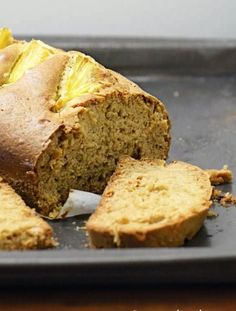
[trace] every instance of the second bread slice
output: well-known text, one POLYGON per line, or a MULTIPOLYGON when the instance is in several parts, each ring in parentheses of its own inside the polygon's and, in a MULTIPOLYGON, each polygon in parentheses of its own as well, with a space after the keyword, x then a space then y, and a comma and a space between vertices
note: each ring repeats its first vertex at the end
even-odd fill
POLYGON ((183 244, 186 239, 191 239, 198 231, 202 225, 211 204, 210 197, 211 199, 212 190, 208 175, 204 171, 197 167, 183 162, 174 162, 167 165, 164 161, 158 160, 144 160, 138 161, 126 156, 120 162, 108 185, 105 190, 101 201, 96 211, 89 219, 87 225, 91 245, 98 248, 111 247, 144 247, 167 246, 178 246, 183 244))
POLYGON ((57 244, 53 238, 53 232, 51 227, 35 213, 35 211, 27 206, 18 194, 5 182, 4 182, 0 176, 0 250, 16 250, 37 249, 53 247, 57 244))

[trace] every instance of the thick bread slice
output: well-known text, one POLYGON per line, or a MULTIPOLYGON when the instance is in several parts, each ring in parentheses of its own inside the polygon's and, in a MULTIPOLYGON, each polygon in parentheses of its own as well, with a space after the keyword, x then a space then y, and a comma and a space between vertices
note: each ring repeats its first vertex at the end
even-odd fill
POLYGON ((56 244, 52 236, 52 230, 50 226, 43 220, 38 216, 35 213, 31 208, 27 207, 23 201, 7 183, 3 182, 0 177, 0 249, 5 250, 31 249, 46 248, 56 246, 56 244))
MULTIPOLYGON (((97 63, 94 59, 79 52, 65 52, 46 45, 40 41, 34 40, 28 43, 24 43, 24 49, 11 70, 6 72, 8 78, 0 88, 0 175, 22 196, 26 203, 44 215, 56 216, 67 197, 71 188, 100 193, 103 191, 109 178, 115 169, 119 156, 126 154, 136 158, 150 157, 163 159, 167 157, 170 144, 170 124, 167 112, 163 104, 156 98, 145 92, 129 80, 97 63)), ((0 69, 6 64, 5 60, 0 58, 0 69)))
POLYGON ((210 200, 212 191, 211 185, 207 173, 195 166, 182 162, 173 162, 166 165, 164 161, 158 160, 146 160, 138 161, 126 156, 120 162, 108 185, 105 190, 100 203, 96 211, 89 219, 87 224, 91 245, 98 248, 113 247, 135 247, 178 246, 183 244, 186 239, 191 239, 198 231, 202 225, 211 204, 210 200))

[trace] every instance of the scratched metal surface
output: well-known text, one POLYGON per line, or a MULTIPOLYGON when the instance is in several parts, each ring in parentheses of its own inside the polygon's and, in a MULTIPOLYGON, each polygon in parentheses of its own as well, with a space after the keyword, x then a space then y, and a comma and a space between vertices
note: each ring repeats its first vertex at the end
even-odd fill
MULTIPOLYGON (((206 77, 202 76, 198 77, 190 76, 160 76, 140 83, 146 90, 160 97, 166 103, 172 122, 172 145, 169 157, 170 160, 182 160, 199 166, 203 168, 221 168, 224 164, 228 164, 236 176, 236 143, 235 139, 236 135, 236 77, 224 77, 220 76, 214 77, 210 76, 206 77)), ((236 205, 226 209, 217 204, 213 209, 220 215, 216 218, 206 219, 205 225, 197 236, 186 246, 199 246, 218 247, 225 246, 236 247, 236 239, 232 238, 236 235, 236 205)), ((236 194, 236 187, 234 182, 233 184, 222 187, 224 191, 229 191, 236 194)))
MULTIPOLYGON (((105 65, 123 73, 147 91, 161 99, 166 105, 172 121, 172 145, 168 160, 180 160, 195 164, 205 168, 220 168, 227 163, 236 175, 236 70, 236 41, 198 41, 139 39, 58 38, 46 37, 45 41, 69 49, 79 49, 94 56, 105 65)), ((28 284, 35 285, 95 284, 110 283, 120 284, 129 283, 141 284, 146 283, 223 283, 236 282, 236 206, 226 208, 217 205, 212 208, 220 215, 207 220, 197 236, 183 247, 170 249, 87 250, 87 236, 83 229, 86 216, 51 222, 60 246, 55 250, 24 252, 1 252, 0 257, 0 278, 3 284, 21 284, 22 278, 28 277, 28 284)), ((226 191, 236 193, 236 187, 235 183, 221 187, 226 191)))

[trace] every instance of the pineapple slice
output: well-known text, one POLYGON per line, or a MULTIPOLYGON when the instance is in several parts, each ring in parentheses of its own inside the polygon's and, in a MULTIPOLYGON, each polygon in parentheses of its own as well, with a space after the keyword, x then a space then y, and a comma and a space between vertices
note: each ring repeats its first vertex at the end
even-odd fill
POLYGON ((0 28, 0 49, 2 49, 9 45, 13 43, 13 39, 11 31, 7 28, 0 28))
MULTIPOLYGON (((57 98, 56 102, 53 108, 53 111, 57 112, 64 108, 68 102, 85 94, 95 94, 100 92, 100 90, 111 85, 111 76, 105 71, 103 66, 99 64, 89 56, 79 52, 71 51, 73 52, 68 52, 69 58, 61 80, 56 98, 57 98)), ((65 52, 52 47, 39 40, 33 40, 28 43, 23 43, 23 50, 21 54, 13 67, 5 84, 13 83, 20 79, 27 70, 33 68, 52 56, 58 53, 65 53, 65 52)), ((0 47, 3 40, 5 45, 13 39, 7 39, 7 34, 11 37, 11 33, 8 29, 4 28, 0 30, 0 47)))
POLYGON ((54 48, 49 46, 38 40, 32 40, 31 42, 27 43, 23 52, 13 68, 11 72, 8 80, 7 83, 13 83, 20 79, 23 74, 29 69, 32 68, 41 63, 48 58, 53 55, 59 52, 58 51, 58 50, 54 48))
POLYGON ((103 67, 97 63, 91 58, 82 53, 78 52, 70 52, 71 56, 64 73, 59 90, 58 95, 58 100, 54 110, 59 111, 66 103, 73 99, 85 94, 93 94, 99 91, 102 83, 103 85, 105 81, 102 82, 99 76, 103 70, 103 67))

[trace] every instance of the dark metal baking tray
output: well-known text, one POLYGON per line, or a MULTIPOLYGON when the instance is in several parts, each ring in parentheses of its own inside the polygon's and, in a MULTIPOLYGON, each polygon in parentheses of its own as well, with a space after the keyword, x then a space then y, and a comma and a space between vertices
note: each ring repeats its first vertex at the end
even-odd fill
MULTIPOLYGON (((236 175, 236 46, 236 41, 209 41, 118 38, 41 37, 44 41, 62 48, 80 50, 92 55, 103 64, 124 74, 149 92, 157 96, 166 103, 172 122, 172 146, 169 157, 170 160, 176 159, 186 161, 207 168, 220 168, 227 163, 236 175)), ((204 226, 196 237, 182 248, 90 250, 86 248, 87 239, 83 227, 86 216, 51 222, 61 246, 54 250, 14 252, 0 252, 0 284, 9 285, 21 285, 24 279, 30 285, 100 284, 189 283, 231 283, 236 281, 236 206, 225 208, 216 205, 214 208, 220 216, 207 219, 204 226)), ((223 187, 225 191, 236 193, 236 187, 235 183, 223 187)))

